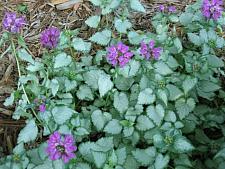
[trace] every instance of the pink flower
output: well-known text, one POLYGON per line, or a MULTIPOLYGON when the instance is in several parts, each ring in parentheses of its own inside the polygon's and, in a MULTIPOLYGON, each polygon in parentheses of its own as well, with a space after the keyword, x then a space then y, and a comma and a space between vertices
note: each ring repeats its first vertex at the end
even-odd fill
POLYGON ((41 43, 43 47, 51 49, 55 48, 58 44, 60 35, 60 30, 58 28, 54 27, 51 27, 45 30, 41 33, 40 43, 41 43))
POLYGON ((208 19, 212 18, 212 19, 216 20, 220 18, 222 15, 223 8, 222 7, 223 3, 222 0, 204 0, 202 6, 202 12, 203 16, 204 16, 208 19))
POLYGON ((40 106, 39 104, 39 111, 41 112, 45 112, 46 110, 46 105, 45 104, 41 104, 40 106))
POLYGON ((69 159, 75 158, 75 153, 73 153, 77 150, 77 146, 74 145, 75 143, 74 139, 72 135, 65 135, 63 138, 58 131, 56 131, 51 135, 50 136, 48 142, 47 140, 48 146, 46 150, 47 154, 48 154, 50 159, 53 160, 61 159, 65 162, 63 163, 67 163, 71 160, 69 159))
POLYGON ((141 43, 140 54, 147 59, 151 58, 150 57, 150 56, 154 57, 154 59, 158 60, 161 54, 162 50, 162 48, 160 47, 155 48, 155 42, 154 40, 150 40, 149 44, 147 45, 146 43, 142 42, 141 43))
POLYGON ((133 53, 129 51, 129 47, 124 44, 121 42, 120 42, 116 45, 114 45, 108 48, 107 51, 108 51, 107 58, 108 62, 112 64, 114 66, 120 65, 118 66, 123 67, 129 62, 129 61, 133 55, 133 53))
POLYGON ((176 12, 176 7, 174 6, 169 6, 168 9, 169 12, 174 13, 176 12))
POLYGON ((25 21, 25 17, 21 16, 23 17, 18 17, 16 13, 12 12, 6 12, 3 19, 3 23, 2 24, 4 29, 7 30, 12 33, 19 33, 22 28, 23 28, 26 23, 25 21))
POLYGON ((165 8, 165 6, 164 5, 160 5, 159 7, 159 11, 162 12, 164 12, 165 8))

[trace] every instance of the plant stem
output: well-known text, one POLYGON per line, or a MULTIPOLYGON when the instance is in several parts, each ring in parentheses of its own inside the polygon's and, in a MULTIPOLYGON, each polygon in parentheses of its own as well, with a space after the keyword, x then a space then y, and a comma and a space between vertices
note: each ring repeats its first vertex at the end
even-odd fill
MULTIPOLYGON (((19 62, 16 52, 15 46, 13 40, 11 40, 11 44, 13 51, 13 53, 15 57, 18 71, 19 79, 21 76, 21 71, 19 62)), ((25 96, 28 104, 30 104, 30 101, 27 95, 25 88, 23 84, 21 84, 22 89, 25 96)), ((34 115, 41 124, 42 122, 38 117, 36 113, 33 109, 31 109, 34 115)), ((20 82, 18 82, 18 88, 20 86, 20 82)))

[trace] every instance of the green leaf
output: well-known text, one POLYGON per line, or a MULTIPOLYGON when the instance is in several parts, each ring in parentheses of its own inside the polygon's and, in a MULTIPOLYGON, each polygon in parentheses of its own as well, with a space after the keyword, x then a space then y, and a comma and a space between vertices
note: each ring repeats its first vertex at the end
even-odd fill
POLYGON ((174 85, 170 84, 169 84, 165 87, 168 89, 169 93, 169 100, 174 101, 181 97, 183 94, 183 93, 179 88, 174 85))
POLYGON ((55 57, 54 68, 58 68, 68 66, 72 61, 71 57, 65 53, 64 52, 59 54, 55 57))
POLYGON ((92 151, 93 159, 94 157, 94 162, 97 168, 102 168, 106 160, 106 156, 107 157, 105 153, 92 151))
POLYGON ((97 90, 98 88, 98 80, 102 73, 103 75, 104 73, 104 72, 100 70, 92 70, 87 72, 83 75, 83 79, 84 78, 86 84, 87 84, 92 88, 97 90))
POLYGON ((21 49, 19 49, 18 52, 18 57, 22 60, 28 62, 32 64, 34 64, 34 61, 31 55, 23 48, 21 49))
POLYGON ((14 92, 12 92, 10 96, 11 97, 6 98, 5 102, 2 104, 7 107, 8 106, 12 106, 14 101, 14 92))
POLYGON ((127 33, 127 29, 129 29, 133 26, 132 25, 126 18, 126 20, 118 19, 120 18, 115 18, 115 21, 114 22, 116 30, 120 33, 127 33))
POLYGON ((29 67, 28 65, 26 69, 29 71, 34 72, 36 72, 42 69, 43 69, 44 66, 43 63, 42 63, 35 61, 34 64, 30 64, 29 67))
POLYGON ((155 71, 160 74, 163 75, 168 75, 173 73, 173 72, 169 67, 168 65, 161 61, 159 61, 154 64, 155 68, 155 71))
POLYGON ((137 119, 137 121, 136 128, 141 131, 145 131, 155 127, 155 126, 151 120, 146 116, 144 115, 140 115, 137 119))
POLYGON ((220 89, 221 87, 218 85, 212 82, 207 80, 202 80, 204 81, 200 81, 199 86, 198 84, 199 89, 203 91, 204 92, 208 93, 209 92, 214 92, 220 89))
POLYGON ((69 127, 67 126, 69 125, 61 125, 58 130, 61 134, 71 134, 71 131, 69 127))
POLYGON ((179 38, 175 38, 174 40, 174 44, 178 51, 179 54, 183 49, 182 43, 181 42, 179 38))
POLYGON ((134 83, 134 79, 132 78, 126 78, 122 76, 117 76, 114 82, 115 82, 115 84, 116 88, 123 91, 124 89, 124 91, 129 90, 133 83, 134 83))
POLYGON ((139 35, 137 32, 131 31, 128 33, 128 38, 130 43, 134 45, 137 45, 141 43, 145 36, 146 35, 139 35))
POLYGON ((188 33, 188 37, 191 42, 197 46, 200 46, 201 45, 201 41, 199 36, 193 33, 188 33))
POLYGON ((163 105, 162 107, 159 103, 158 105, 155 106, 157 107, 151 106, 150 105, 147 109, 147 114, 149 118, 153 120, 153 121, 156 125, 160 126, 161 123, 165 115, 165 111, 163 107, 163 105))
POLYGON ((52 114, 56 123, 60 125, 64 123, 72 117, 72 115, 76 112, 70 108, 69 108, 65 106, 57 106, 59 107, 54 107, 52 110, 52 114))
POLYGON ((225 158, 225 146, 223 149, 219 150, 216 154, 214 158, 219 158, 220 157, 225 158))
POLYGON ((101 110, 97 110, 93 112, 91 116, 92 121, 94 125, 97 129, 98 131, 102 130, 105 124, 105 119, 103 114, 101 110))
POLYGON ((47 147, 47 143, 45 143, 47 142, 43 143, 39 146, 38 151, 39 156, 42 160, 46 159, 47 155, 48 156, 45 151, 46 147, 47 147))
POLYGON ((216 68, 223 67, 224 65, 224 63, 222 59, 217 57, 218 56, 212 55, 210 55, 207 57, 208 63, 211 67, 216 68))
POLYGON ((122 126, 121 126, 119 121, 116 119, 111 119, 113 120, 109 121, 107 125, 105 126, 104 131, 111 134, 119 134, 121 132, 122 128, 122 126))
POLYGON ((153 90, 151 88, 147 88, 142 91, 140 93, 138 97, 138 104, 151 104, 155 102, 156 98, 154 94, 153 95, 153 90))
POLYGON ((113 150, 111 154, 111 155, 108 160, 110 165, 115 166, 117 164, 118 158, 114 150, 113 150))
POLYGON ((113 88, 113 84, 111 80, 110 81, 110 76, 106 74, 102 74, 102 76, 101 74, 98 80, 98 85, 99 89, 100 97, 102 97, 109 91, 113 88))
POLYGON ((25 127, 20 131, 17 142, 18 143, 24 142, 25 143, 32 141, 34 141, 36 138, 38 133, 38 129, 34 120, 33 119, 29 121, 28 121, 25 127))
POLYGON ((170 158, 168 155, 163 156, 162 154, 158 154, 156 157, 154 167, 155 165, 155 169, 162 169, 166 168, 169 162, 170 158))
POLYGON ((195 106, 195 102, 193 98, 188 98, 186 101, 184 98, 180 98, 182 99, 177 100, 175 104, 176 109, 178 113, 179 117, 181 120, 185 118, 188 114, 194 110, 195 106))
POLYGON ((91 47, 91 43, 89 42, 85 42, 83 39, 79 38, 74 38, 72 42, 73 48, 78 51, 85 52, 83 53, 88 53, 90 51, 91 47))
POLYGON ((127 96, 125 93, 121 93, 117 92, 114 94, 114 102, 113 104, 116 109, 121 113, 125 112, 128 108, 128 104, 129 104, 127 96))
POLYGON ((155 159, 156 153, 156 149, 154 147, 150 147, 146 149, 137 149, 133 151, 132 152, 132 153, 134 157, 141 165, 145 166, 152 165, 155 159))
POLYGON ((19 143, 15 148, 14 146, 13 153, 16 154, 21 155, 26 151, 24 147, 24 143, 22 142, 23 143, 19 143))
POLYGON ((179 21, 179 19, 177 15, 170 15, 169 18, 170 21, 174 23, 180 22, 179 21))
POLYGON ((95 143, 89 142, 84 142, 80 144, 78 150, 79 148, 79 151, 84 159, 88 161, 92 161, 93 157, 92 158, 91 150, 95 147, 95 143))
POLYGON ((191 13, 182 13, 179 18, 182 25, 186 25, 185 26, 191 23, 192 21, 193 14, 191 13))
POLYGON ((174 142, 174 149, 177 150, 177 153, 186 153, 192 151, 194 148, 187 140, 185 137, 179 136, 181 137, 176 138, 174 142))
POLYGON ((103 30, 102 32, 98 32, 94 34, 94 35, 89 38, 89 40, 98 44, 101 45, 105 46, 110 42, 111 38, 111 31, 107 29, 103 30))
POLYGON ((153 137, 153 142, 155 147, 160 148, 164 148, 165 146, 164 138, 163 137, 160 133, 156 133, 158 134, 154 134, 153 137))
POLYGON ((50 83, 50 88, 53 95, 54 97, 56 95, 59 89, 59 85, 58 80, 54 79, 52 79, 50 83))
POLYGON ((207 43, 208 41, 208 35, 205 29, 201 29, 203 30, 200 30, 200 34, 198 35, 200 35, 200 39, 202 43, 207 43))
POLYGON ((89 0, 96 6, 100 6, 102 2, 101 0, 89 0))
POLYGON ((80 136, 82 136, 90 134, 87 130, 88 129, 86 129, 82 127, 78 127, 77 129, 76 127, 75 135, 80 136))
POLYGON ((223 48, 225 45, 225 41, 223 37, 217 37, 216 43, 216 47, 219 48, 223 48))
POLYGON ((131 8, 132 9, 136 11, 145 13, 146 12, 145 9, 142 4, 141 4, 139 0, 130 0, 130 4, 131 8))
POLYGON ((167 92, 164 90, 159 89, 157 92, 157 95, 159 99, 163 101, 163 102, 167 107, 168 99, 167 92))
POLYGON ((43 161, 45 162, 41 165, 36 166, 32 169, 53 169, 52 163, 51 162, 46 160, 47 161, 43 161))
POLYGON ((81 85, 79 88, 79 89, 76 94, 79 99, 83 100, 87 100, 87 101, 95 99, 94 98, 94 97, 91 90, 89 86, 85 85, 81 85))
POLYGON ((175 113, 172 111, 168 111, 165 117, 165 121, 174 122, 176 122, 177 119, 175 113))
POLYGON ((114 144, 113 143, 113 137, 104 137, 100 139, 96 142, 95 148, 94 146, 93 149, 95 151, 107 152, 113 149, 114 144))
POLYGON ((92 16, 88 18, 85 22, 88 26, 93 28, 97 28, 100 21, 100 16, 94 15, 96 16, 92 16))
POLYGON ((128 137, 132 135, 134 131, 134 127, 124 127, 123 131, 124 137, 128 137))
POLYGON ((86 163, 77 163, 75 169, 91 169, 90 165, 86 163))
POLYGON ((124 165, 124 169, 138 169, 140 165, 138 163, 132 155, 128 155, 124 165))
POLYGON ((118 159, 117 163, 120 165, 123 165, 125 162, 127 155, 125 146, 124 148, 117 149, 116 152, 116 156, 117 154, 118 159))
POLYGON ((65 81, 65 86, 66 92, 68 92, 72 90, 77 86, 77 82, 75 80, 71 81, 67 79, 65 81))
POLYGON ((134 60, 130 60, 128 64, 124 67, 123 68, 119 68, 119 73, 125 77, 127 78, 132 77, 136 75, 140 67, 140 62, 134 60))
POLYGON ((184 90, 185 95, 187 95, 187 93, 193 89, 197 83, 197 78, 193 78, 189 76, 187 76, 185 80, 183 82, 182 86, 184 90))

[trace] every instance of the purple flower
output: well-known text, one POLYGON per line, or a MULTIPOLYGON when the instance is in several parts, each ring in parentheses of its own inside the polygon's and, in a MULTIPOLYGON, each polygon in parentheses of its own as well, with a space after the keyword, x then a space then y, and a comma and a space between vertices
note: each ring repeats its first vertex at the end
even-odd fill
POLYGON ((153 48, 152 50, 152 54, 155 59, 158 60, 161 54, 162 48, 158 47, 159 48, 153 48))
POLYGON ((51 135, 50 136, 48 142, 47 140, 48 146, 46 150, 46 151, 49 156, 51 160, 56 160, 61 158, 64 162, 64 163, 68 163, 70 159, 74 158, 75 156, 74 150, 75 151, 77 150, 77 146, 74 145, 75 143, 74 139, 72 135, 65 135, 64 137, 60 135, 61 134, 57 131, 56 131, 51 135))
POLYGON ((107 51, 108 51, 107 58, 108 62, 112 64, 114 67, 118 65, 121 67, 124 67, 129 61, 133 55, 133 53, 129 51, 129 47, 124 44, 121 42, 120 42, 116 45, 114 45, 108 48, 107 51))
POLYGON ((3 23, 2 24, 4 29, 10 32, 15 33, 19 33, 22 28, 23 28, 26 23, 25 21, 25 17, 22 16, 20 17, 17 16, 16 13, 12 12, 6 12, 3 19, 3 23))
POLYGON ((42 32, 41 35, 40 41, 43 47, 47 48, 52 49, 56 47, 59 41, 60 34, 60 30, 58 28, 54 27, 51 27, 47 29, 42 32))
POLYGON ((165 6, 164 5, 160 5, 159 7, 159 11, 162 12, 165 10, 165 6))
POLYGON ((151 55, 154 59, 158 60, 161 54, 162 50, 162 48, 160 47, 155 48, 155 42, 154 40, 150 40, 149 44, 147 45, 146 43, 142 42, 141 43, 140 54, 147 59, 151 58, 150 57, 151 55))
POLYGON ((174 6, 169 6, 168 9, 169 12, 174 13, 176 12, 176 7, 174 6))
POLYGON ((46 105, 45 104, 41 104, 40 106, 39 104, 39 111, 41 112, 45 112, 46 110, 46 105))
POLYGON ((222 12, 223 10, 222 6, 223 4, 222 0, 203 0, 202 9, 202 14, 208 19, 214 18, 212 19, 216 20, 222 16, 222 12))

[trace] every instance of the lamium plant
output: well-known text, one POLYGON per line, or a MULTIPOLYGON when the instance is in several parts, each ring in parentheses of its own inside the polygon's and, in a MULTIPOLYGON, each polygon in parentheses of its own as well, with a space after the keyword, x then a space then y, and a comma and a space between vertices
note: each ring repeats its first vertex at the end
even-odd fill
POLYGON ((22 30, 26 20, 13 13, 6 13, 3 23, 4 33, 2 37, 4 42, 9 41, 10 46, 2 55, 2 57, 10 51, 16 59, 19 74, 18 87, 5 101, 4 105, 8 106, 16 103, 13 119, 17 120, 21 118, 26 119, 26 125, 19 133, 16 146, 12 154, 0 159, 0 169, 46 169, 142 169, 173 169, 225 169, 225 122, 224 59, 223 53, 225 44, 224 36, 225 17, 222 0, 201 0, 189 5, 182 12, 174 6, 160 5, 153 18, 148 21, 152 23, 152 33, 145 30, 136 30, 129 19, 133 12, 146 13, 144 6, 137 0, 89 0, 93 5, 101 8, 101 14, 88 17, 84 24, 97 31, 86 40, 79 36, 79 30, 61 30, 56 27, 48 27, 40 34, 40 46, 45 48, 41 59, 34 58, 26 45, 16 44, 14 42, 16 37, 22 38, 22 30), (30 150, 26 147, 34 142, 36 147, 30 150), (41 143, 36 141, 42 139, 41 143), (77 58, 78 53, 81 57, 77 58))

